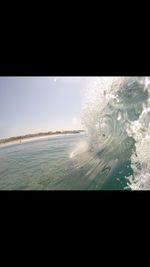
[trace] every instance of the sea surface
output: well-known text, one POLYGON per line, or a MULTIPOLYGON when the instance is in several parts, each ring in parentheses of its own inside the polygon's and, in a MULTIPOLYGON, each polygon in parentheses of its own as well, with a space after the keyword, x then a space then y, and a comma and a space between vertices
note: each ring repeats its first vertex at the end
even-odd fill
POLYGON ((34 140, 19 144, 14 144, 2 147, 0 147, 0 190, 108 190, 125 190, 127 183, 125 177, 126 173, 132 170, 123 166, 118 169, 108 180, 108 175, 100 173, 94 177, 87 174, 87 166, 76 164, 72 155, 75 148, 85 142, 86 138, 85 134, 81 133, 79 134, 65 135, 49 137, 44 139, 34 140))

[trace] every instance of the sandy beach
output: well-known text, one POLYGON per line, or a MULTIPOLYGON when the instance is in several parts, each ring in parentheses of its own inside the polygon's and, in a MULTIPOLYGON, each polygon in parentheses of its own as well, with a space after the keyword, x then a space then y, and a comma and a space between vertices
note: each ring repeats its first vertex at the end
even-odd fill
MULTIPOLYGON (((48 139, 51 138, 64 136, 73 135, 77 133, 71 133, 65 134, 64 133, 60 134, 47 135, 43 136, 35 137, 30 138, 22 139, 20 143, 20 140, 13 141, 1 144, 0 143, 0 148, 13 145, 17 144, 20 145, 23 143, 27 142, 31 142, 35 140, 35 141, 38 140, 48 139)), ((80 134, 84 134, 82 131, 80 134)))

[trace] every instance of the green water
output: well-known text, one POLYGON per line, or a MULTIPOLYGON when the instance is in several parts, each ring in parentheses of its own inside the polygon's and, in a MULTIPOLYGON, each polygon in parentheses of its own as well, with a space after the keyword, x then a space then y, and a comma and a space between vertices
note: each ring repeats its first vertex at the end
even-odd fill
POLYGON ((100 173, 91 179, 87 174, 87 169, 86 171, 83 165, 81 168, 76 168, 73 159, 69 156, 78 143, 85 139, 84 134, 74 134, 76 135, 71 135, 51 137, 41 140, 35 140, 28 142, 2 147, 0 149, 0 190, 124 190, 127 184, 127 179, 124 177, 132 173, 130 165, 130 161, 126 162, 121 162, 112 173, 110 177, 108 175, 100 173), (100 182, 103 178, 103 183, 100 182))

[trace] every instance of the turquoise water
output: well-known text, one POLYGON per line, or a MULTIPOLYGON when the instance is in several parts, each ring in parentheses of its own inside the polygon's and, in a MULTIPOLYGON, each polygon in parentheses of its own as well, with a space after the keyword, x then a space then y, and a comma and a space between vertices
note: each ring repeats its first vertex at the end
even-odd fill
POLYGON ((50 137, 46 139, 34 140, 20 144, 16 144, 3 147, 0 148, 0 189, 3 190, 77 190, 98 190, 103 189, 116 190, 118 189, 123 190, 126 185, 125 173, 131 172, 130 165, 130 161, 122 166, 120 164, 116 171, 109 178, 101 173, 92 178, 87 175, 87 169, 83 166, 77 168, 74 161, 70 156, 71 153, 78 143, 85 140, 85 136, 82 134, 76 134, 74 135, 70 135, 50 137), (100 182, 103 178, 103 183, 100 182))

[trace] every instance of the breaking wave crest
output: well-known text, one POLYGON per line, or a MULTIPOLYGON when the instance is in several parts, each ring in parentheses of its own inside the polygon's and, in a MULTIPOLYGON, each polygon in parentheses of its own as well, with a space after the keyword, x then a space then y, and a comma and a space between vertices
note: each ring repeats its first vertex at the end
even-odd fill
POLYGON ((115 174, 117 178, 117 171, 119 167, 130 163, 132 168, 132 173, 128 173, 127 178, 128 182, 127 184, 128 188, 135 190, 150 189, 150 159, 149 155, 150 151, 150 123, 150 101, 149 92, 150 94, 149 78, 141 77, 102 77, 96 79, 87 89, 83 105, 82 116, 82 124, 85 130, 86 136, 85 144, 81 144, 72 152, 71 156, 74 161, 76 168, 85 168, 87 177, 92 180, 97 179, 100 188, 103 184, 115 174))

